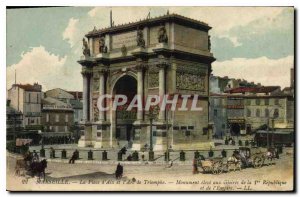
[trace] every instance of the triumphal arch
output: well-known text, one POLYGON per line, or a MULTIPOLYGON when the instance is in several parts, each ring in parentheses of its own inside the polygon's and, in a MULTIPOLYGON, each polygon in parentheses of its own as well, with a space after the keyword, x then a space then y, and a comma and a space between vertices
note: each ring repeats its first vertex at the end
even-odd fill
MULTIPOLYGON (((213 146, 211 128, 208 121, 209 89, 209 78, 211 71, 211 64, 215 59, 210 51, 210 37, 208 32, 211 28, 208 24, 175 14, 168 14, 155 18, 148 18, 140 21, 98 30, 96 28, 86 34, 86 38, 83 39, 83 55, 78 62, 82 65, 83 88, 83 118, 84 130, 78 144, 80 147, 115 148, 125 145, 135 150, 143 150, 150 146, 155 150, 164 150, 168 147, 175 150, 200 149, 206 149, 213 146), (126 107, 120 107, 115 110, 110 109, 106 111, 99 110, 98 101, 100 95, 111 95, 113 100, 115 95, 119 94, 127 96, 130 101, 135 94, 145 98, 149 95, 170 96, 179 95, 178 103, 182 102, 184 95, 190 95, 187 100, 187 105, 193 100, 193 95, 198 95, 197 104, 202 110, 198 111, 167 111, 159 111, 156 118, 150 122, 150 117, 145 110, 125 110, 126 107)), ((104 98, 103 103, 107 108, 113 104, 104 98)))

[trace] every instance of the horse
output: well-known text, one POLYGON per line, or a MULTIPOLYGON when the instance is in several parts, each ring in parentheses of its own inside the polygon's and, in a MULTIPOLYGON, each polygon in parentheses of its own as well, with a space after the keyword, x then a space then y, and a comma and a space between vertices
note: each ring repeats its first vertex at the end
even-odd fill
POLYGON ((228 172, 229 171, 230 171, 232 166, 233 166, 233 170, 235 171, 238 170, 236 169, 241 170, 241 164, 242 164, 240 159, 235 156, 235 154, 232 155, 234 156, 229 157, 227 161, 228 172))
POLYGON ((31 175, 33 178, 36 173, 37 173, 40 180, 41 172, 43 175, 44 180, 45 178, 45 170, 47 167, 47 161, 48 160, 44 159, 40 162, 35 162, 31 163, 29 171, 31 171, 31 175))

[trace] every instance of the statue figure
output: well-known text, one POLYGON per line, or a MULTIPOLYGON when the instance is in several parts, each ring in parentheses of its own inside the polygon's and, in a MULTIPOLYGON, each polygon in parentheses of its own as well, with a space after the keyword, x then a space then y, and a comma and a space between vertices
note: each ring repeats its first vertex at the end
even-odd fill
POLYGON ((158 42, 161 43, 168 43, 168 38, 167 33, 165 28, 166 27, 162 25, 159 29, 158 32, 158 42))
POLYGON ((143 31, 142 30, 138 28, 137 31, 137 40, 136 38, 137 42, 137 46, 139 46, 143 48, 145 48, 145 41, 143 37, 143 31))
POLYGON ((97 30, 95 25, 93 31, 94 32, 98 31, 97 30))
POLYGON ((122 55, 125 56, 127 55, 127 49, 125 45, 123 44, 121 48, 122 55))
POLYGON ((82 47, 83 51, 83 55, 86 56, 90 56, 90 51, 87 41, 83 38, 82 42, 83 40, 83 49, 82 47))
POLYGON ((107 53, 107 46, 105 46, 105 38, 103 37, 102 36, 99 40, 99 52, 102 53, 107 53))

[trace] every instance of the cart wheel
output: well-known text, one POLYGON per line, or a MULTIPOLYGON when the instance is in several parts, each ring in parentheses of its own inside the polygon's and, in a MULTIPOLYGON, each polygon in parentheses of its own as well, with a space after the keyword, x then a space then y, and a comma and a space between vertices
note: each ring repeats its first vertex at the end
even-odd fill
POLYGON ((264 160, 260 157, 255 157, 253 161, 253 165, 255 169, 256 168, 262 167, 263 161, 264 160))
POLYGON ((262 158, 262 161, 259 167, 262 167, 264 165, 265 159, 266 158, 262 158))
POLYGON ((213 174, 221 174, 223 170, 223 167, 221 163, 219 162, 217 162, 213 164, 212 169, 213 174))
POLYGON ((228 168, 228 164, 223 164, 223 169, 222 167, 223 171, 224 173, 224 171, 229 172, 228 168))

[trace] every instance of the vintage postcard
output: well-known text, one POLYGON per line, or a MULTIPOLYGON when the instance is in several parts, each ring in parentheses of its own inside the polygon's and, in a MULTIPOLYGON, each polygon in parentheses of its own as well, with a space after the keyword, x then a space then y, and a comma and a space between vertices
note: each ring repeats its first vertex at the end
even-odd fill
POLYGON ((7 76, 6 93, 6 168, 7 191, 225 191, 294 191, 295 128, 294 35, 294 7, 31 7, 25 8, 7 7, 6 12, 6 63, 7 76))

